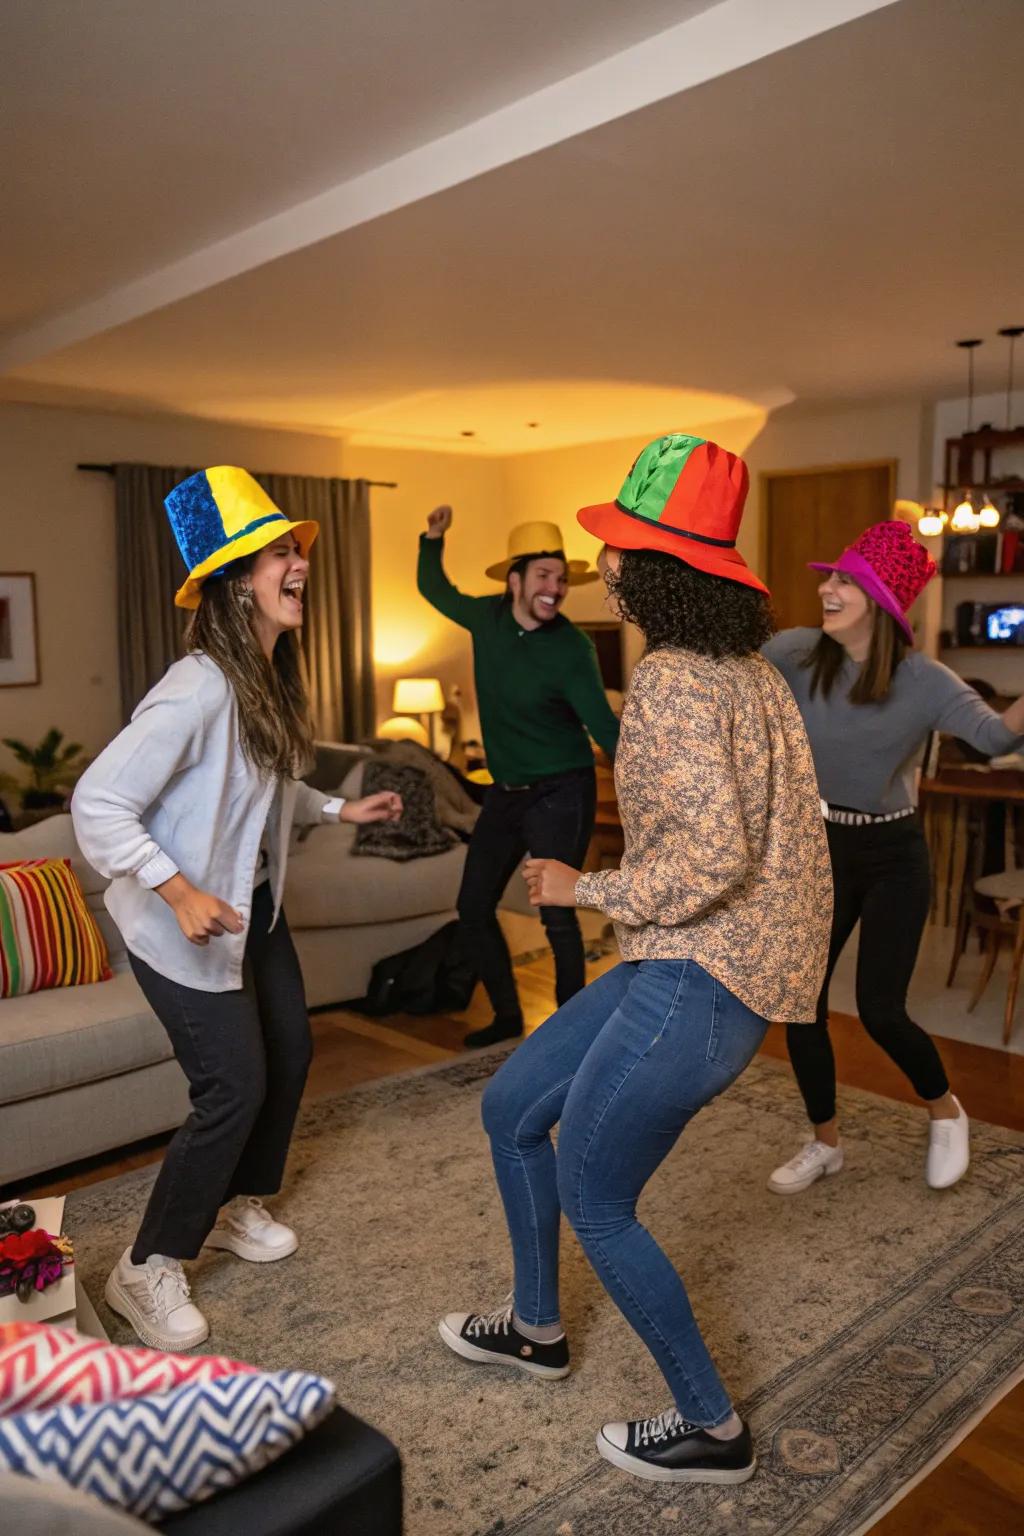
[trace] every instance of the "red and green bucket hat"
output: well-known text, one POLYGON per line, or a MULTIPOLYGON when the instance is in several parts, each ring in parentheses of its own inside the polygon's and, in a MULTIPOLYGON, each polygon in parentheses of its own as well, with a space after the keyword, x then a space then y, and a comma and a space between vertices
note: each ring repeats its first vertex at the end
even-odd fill
POLYGON ((743 460, 714 443, 682 433, 672 433, 650 442, 636 459, 615 501, 581 508, 576 516, 581 525, 609 546, 626 550, 653 550, 668 553, 705 572, 767 592, 767 588, 736 549, 736 540, 748 488, 748 470, 743 460))

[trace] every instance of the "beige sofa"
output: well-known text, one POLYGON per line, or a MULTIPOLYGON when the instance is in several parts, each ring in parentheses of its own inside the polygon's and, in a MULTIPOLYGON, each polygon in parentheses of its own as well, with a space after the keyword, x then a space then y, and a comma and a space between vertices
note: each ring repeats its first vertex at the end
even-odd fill
MULTIPOLYGON (((0 835, 0 861, 46 857, 69 857, 109 947, 114 979, 96 985, 51 990, 0 1001, 0 1186, 177 1126, 187 1111, 187 1088, 162 1027, 150 1010, 130 970, 119 933, 103 904, 104 881, 80 856, 69 815, 58 815, 18 833, 0 835)), ((452 919, 466 850, 462 843, 439 855, 402 864, 350 853, 356 829, 344 824, 315 827, 296 843, 290 854, 285 906, 302 967, 310 1007, 364 996, 375 962, 417 944, 452 919)))

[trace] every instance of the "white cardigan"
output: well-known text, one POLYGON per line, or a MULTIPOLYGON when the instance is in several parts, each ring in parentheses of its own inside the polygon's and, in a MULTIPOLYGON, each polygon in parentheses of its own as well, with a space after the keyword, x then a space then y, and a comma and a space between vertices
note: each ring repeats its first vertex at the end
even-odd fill
POLYGON ((220 668, 203 653, 193 653, 175 664, 139 704, 130 722, 89 767, 75 789, 71 809, 76 836, 86 860, 111 882, 104 898, 129 950, 166 978, 199 990, 214 992, 240 989, 247 932, 212 937, 207 947, 192 945, 182 934, 173 911, 153 889, 180 871, 195 887, 217 896, 237 910, 248 926, 261 841, 265 841, 276 922, 282 900, 291 827, 338 819, 342 801, 325 796, 299 781, 262 778, 241 752, 235 692, 220 668))

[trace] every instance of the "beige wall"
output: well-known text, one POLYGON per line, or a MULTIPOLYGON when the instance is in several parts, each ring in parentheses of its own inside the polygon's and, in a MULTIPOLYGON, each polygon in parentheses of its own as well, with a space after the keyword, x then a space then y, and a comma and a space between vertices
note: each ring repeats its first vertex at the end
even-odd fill
POLYGON ((431 508, 446 502, 454 507, 453 529, 446 543, 446 569, 454 583, 469 594, 500 590, 484 576, 485 567, 503 555, 507 522, 500 460, 481 457, 350 446, 344 450, 344 473, 348 477, 396 481, 397 489, 371 492, 374 625, 374 648, 377 673, 378 719, 390 717, 394 679, 401 676, 437 676, 447 692, 454 683, 461 687, 469 736, 479 733, 472 682, 472 653, 468 634, 435 611, 416 591, 416 568, 419 538, 431 508))

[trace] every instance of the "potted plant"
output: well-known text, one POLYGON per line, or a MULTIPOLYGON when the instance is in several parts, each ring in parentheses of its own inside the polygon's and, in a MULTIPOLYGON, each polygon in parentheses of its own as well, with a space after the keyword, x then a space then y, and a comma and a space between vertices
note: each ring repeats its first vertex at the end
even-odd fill
POLYGON ((34 748, 15 738, 4 738, 3 743, 28 772, 24 775, 0 774, 0 794, 17 795, 27 819, 32 820, 64 808, 68 794, 86 766, 82 745, 74 742, 66 743, 62 732, 53 727, 34 748))

